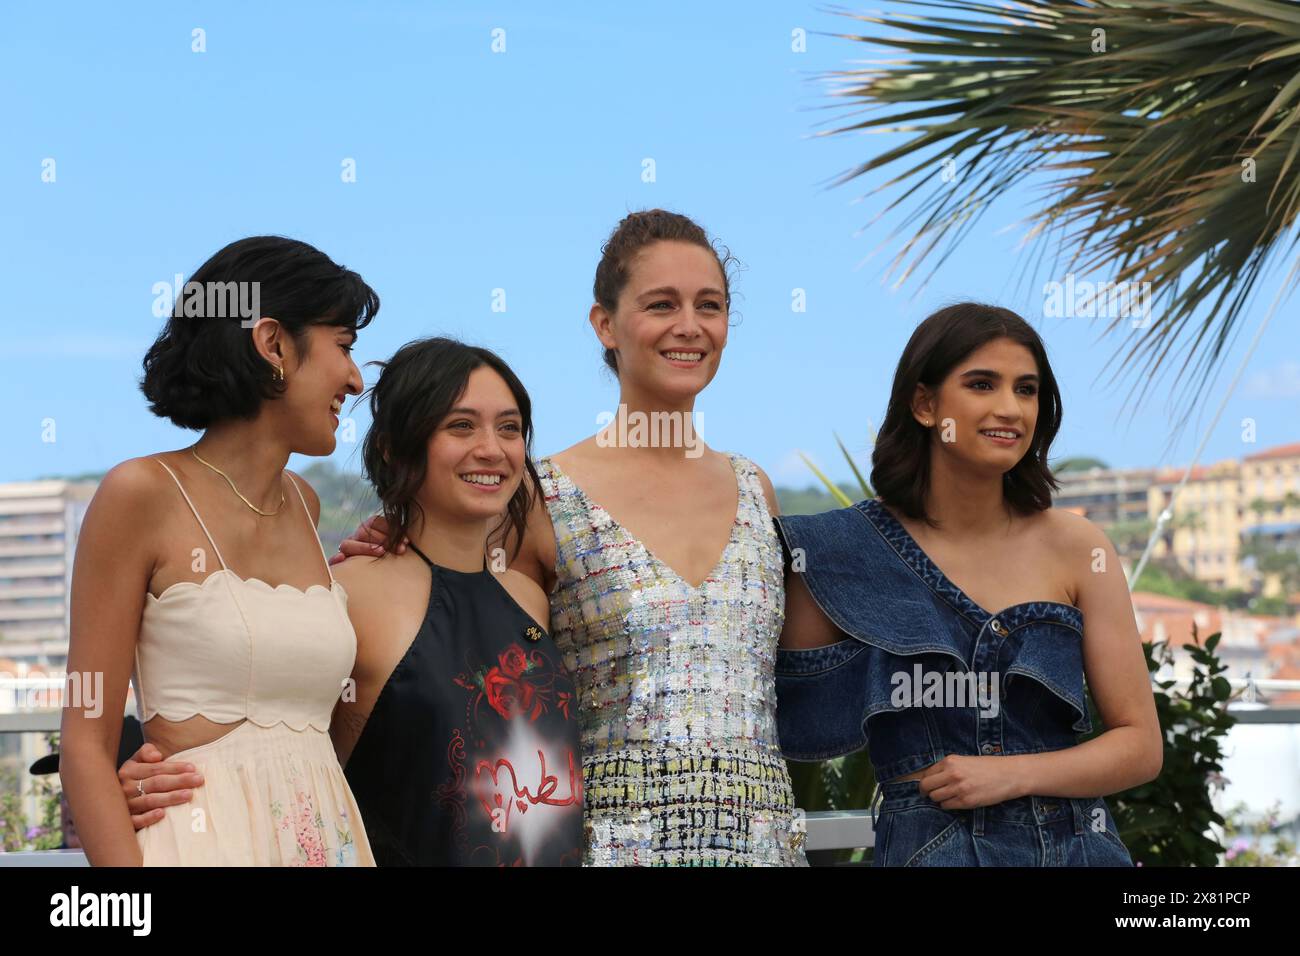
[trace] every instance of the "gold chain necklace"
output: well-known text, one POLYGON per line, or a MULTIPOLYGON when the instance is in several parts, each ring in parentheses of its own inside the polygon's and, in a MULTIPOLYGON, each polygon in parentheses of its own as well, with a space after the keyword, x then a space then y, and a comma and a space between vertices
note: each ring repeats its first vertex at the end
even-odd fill
POLYGON ((199 456, 192 446, 191 453, 197 460, 224 478, 238 497, 251 509, 263 516, 273 516, 278 514, 282 509, 285 503, 285 497, 282 486, 281 502, 275 511, 263 511, 247 499, 238 489, 228 475, 199 456))

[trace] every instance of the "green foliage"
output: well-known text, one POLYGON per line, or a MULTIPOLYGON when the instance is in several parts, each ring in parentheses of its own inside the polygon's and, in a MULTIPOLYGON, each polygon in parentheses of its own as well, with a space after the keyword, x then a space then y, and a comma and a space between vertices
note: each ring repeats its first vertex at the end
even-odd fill
POLYGON ((331 461, 324 460, 314 462, 302 470, 302 475, 317 493, 321 503, 321 512, 318 531, 327 554, 332 553, 345 538, 366 518, 379 510, 379 501, 371 486, 360 473, 340 471, 331 461))
MULTIPOLYGON (((0 851, 10 852, 57 849, 62 843, 60 793, 56 775, 43 775, 31 777, 33 788, 39 802, 40 820, 34 824, 27 819, 19 794, 18 771, 5 767, 0 773, 0 851)), ((46 740, 52 750, 58 750, 57 733, 46 734, 46 740)))
MULTIPOLYGON (((1212 823, 1222 826, 1225 821, 1213 808, 1211 784, 1221 778, 1224 739, 1236 720, 1227 710, 1232 688, 1222 675, 1226 668, 1214 652, 1221 635, 1215 632, 1202 645, 1193 626, 1192 642, 1182 645, 1194 663, 1188 688, 1179 691, 1172 680, 1156 681, 1154 691, 1157 714, 1164 739, 1163 769, 1152 781, 1108 797, 1118 828, 1135 862, 1145 866, 1216 866, 1225 849, 1210 835, 1212 823)), ((1143 643, 1149 673, 1155 674, 1162 666, 1173 663, 1173 651, 1166 642, 1143 643)), ((1094 729, 1088 740, 1105 730, 1090 693, 1087 701, 1094 729)))
MULTIPOLYGON (((839 498, 827 491, 813 486, 809 486, 803 489, 776 488, 781 514, 792 515, 815 514, 843 507, 839 498)), ((840 483, 834 487, 843 495, 850 497, 855 493, 855 489, 849 483, 840 483)))
POLYGON ((1300 552, 1293 543, 1276 539, 1256 532, 1248 532, 1244 538, 1240 552, 1240 559, 1249 559, 1260 574, 1277 577, 1283 595, 1300 591, 1300 552))
POLYGON ((1263 817, 1252 819, 1245 804, 1238 803, 1228 811, 1224 831, 1227 848, 1223 856, 1222 865, 1232 867, 1284 866, 1289 867, 1300 866, 1300 858, 1294 841, 1276 833, 1281 802, 1275 802, 1263 817))
POLYGON ((1092 457, 1077 457, 1064 459, 1052 465, 1052 471, 1057 474, 1088 471, 1095 468, 1100 469, 1105 469, 1109 467, 1103 460, 1092 457))
POLYGON ((1238 588, 1218 589, 1191 576, 1172 559, 1149 562, 1138 581, 1134 583, 1132 590, 1164 595, 1218 607, 1225 607, 1236 610, 1247 610, 1254 614, 1280 616, 1288 613, 1285 599, 1260 597, 1248 590, 1238 588))
POLYGON ((1211 585, 1192 577, 1171 559, 1160 563, 1153 561, 1147 565, 1138 581, 1133 584, 1132 590, 1165 595, 1191 601, 1214 605, 1225 603, 1225 594, 1218 591, 1211 585))
MULTIPOLYGON (((787 761, 791 779, 796 806, 806 811, 867 810, 876 791, 876 782, 867 751, 864 749, 848 755, 821 762, 803 762, 787 761)), ((832 851, 831 863, 859 863, 869 858, 869 853, 857 848, 847 848, 832 851)))

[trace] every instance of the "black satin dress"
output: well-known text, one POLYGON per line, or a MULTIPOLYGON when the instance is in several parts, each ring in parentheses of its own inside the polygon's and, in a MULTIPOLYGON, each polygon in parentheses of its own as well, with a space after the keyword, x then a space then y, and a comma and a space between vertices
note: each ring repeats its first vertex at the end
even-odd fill
POLYGON ((344 771, 359 807, 378 866, 428 865, 580 865, 583 847, 582 766, 574 685, 549 634, 518 606, 490 571, 464 573, 437 565, 411 544, 430 569, 432 578, 425 618, 406 653, 385 683, 344 771))

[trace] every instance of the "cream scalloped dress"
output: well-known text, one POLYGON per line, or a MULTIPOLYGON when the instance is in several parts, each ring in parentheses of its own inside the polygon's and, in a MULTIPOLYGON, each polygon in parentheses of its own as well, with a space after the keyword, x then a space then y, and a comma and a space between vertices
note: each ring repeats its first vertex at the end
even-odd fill
MULTIPOLYGON (((322 548, 331 583, 300 589, 237 577, 228 566, 174 471, 157 459, 173 478, 222 565, 200 583, 178 582, 156 597, 147 595, 137 647, 133 679, 141 723, 157 715, 173 722, 200 715, 214 722, 239 724, 214 742, 175 753, 168 759, 190 761, 205 778, 189 803, 167 807, 164 819, 136 833, 146 866, 374 866, 363 823, 328 734, 331 713, 355 659, 356 637, 346 612, 346 593, 333 576, 322 548)), ((290 475, 306 514, 308 510, 300 488, 290 475)))

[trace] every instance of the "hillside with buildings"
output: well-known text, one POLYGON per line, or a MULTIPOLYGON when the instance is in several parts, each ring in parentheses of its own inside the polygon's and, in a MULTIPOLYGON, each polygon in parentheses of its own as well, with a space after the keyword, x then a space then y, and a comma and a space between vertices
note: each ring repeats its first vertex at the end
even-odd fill
MULTIPOLYGON (((1196 468, 1180 490, 1181 469, 1108 469, 1079 459, 1057 475, 1061 486, 1054 505, 1080 513, 1105 528, 1127 568, 1139 557, 1162 512, 1169 513, 1145 573, 1134 592, 1134 606, 1144 639, 1190 639, 1192 623, 1203 636, 1222 629, 1224 651, 1231 656, 1231 676, 1300 676, 1297 630, 1300 608, 1300 442, 1196 468)), ((77 532, 99 475, 0 484, 0 672, 59 671, 66 660, 68 599, 77 532)), ((317 462, 302 470, 321 498, 320 536, 329 553, 377 504, 372 491, 360 475, 339 471, 329 462, 317 462)), ((837 506, 826 490, 810 485, 804 489, 778 488, 778 495, 785 513, 813 513, 837 506)), ((846 484, 842 488, 852 499, 858 492, 846 484)))

